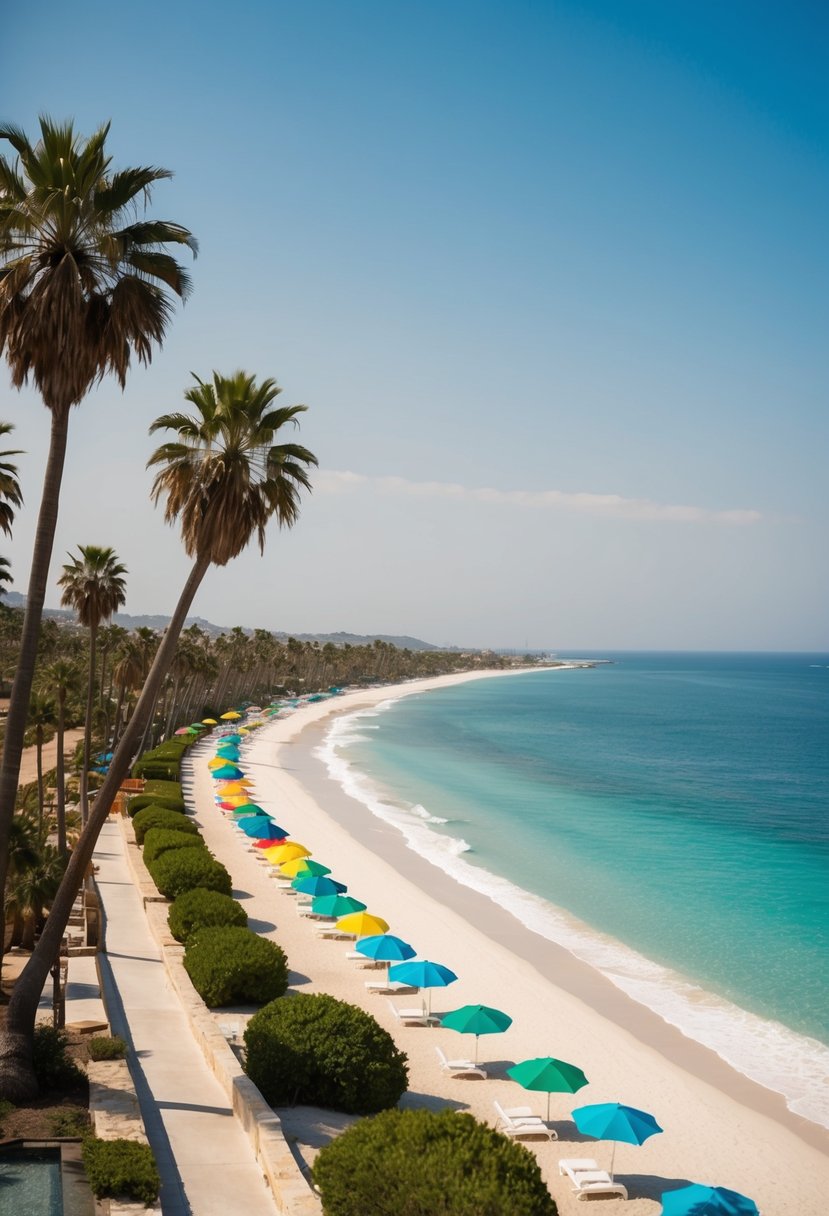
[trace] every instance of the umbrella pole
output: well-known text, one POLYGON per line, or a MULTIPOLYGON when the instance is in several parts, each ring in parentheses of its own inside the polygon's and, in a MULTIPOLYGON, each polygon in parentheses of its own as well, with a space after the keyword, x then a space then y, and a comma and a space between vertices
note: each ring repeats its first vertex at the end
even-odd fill
POLYGON ((611 1157, 610 1172, 609 1170, 611 1181, 613 1180, 614 1163, 615 1155, 615 1141, 613 1141, 612 1153, 611 1157))
POLYGON ((550 1116, 550 1091, 548 1091, 547 1096, 547 1106, 546 1121, 549 1122, 550 1116))

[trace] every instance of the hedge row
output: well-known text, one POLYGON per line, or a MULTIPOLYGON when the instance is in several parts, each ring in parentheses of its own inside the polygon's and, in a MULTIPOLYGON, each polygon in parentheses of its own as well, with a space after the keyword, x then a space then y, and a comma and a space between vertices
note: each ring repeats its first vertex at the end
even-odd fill
POLYGON ((205 847, 173 849, 163 853, 146 866, 161 894, 173 901, 185 892, 197 887, 218 891, 229 896, 232 890, 231 878, 225 867, 213 858, 205 847))
POLYGON ((199 830, 196 824, 181 811, 177 811, 153 804, 149 804, 137 812, 133 819, 133 824, 137 843, 143 844, 146 833, 152 828, 159 828, 199 835, 199 830))
POLYGON ((148 867, 159 857, 168 851, 186 848, 194 848, 205 849, 205 844, 199 833, 168 829, 162 826, 154 826, 145 832, 144 839, 144 861, 148 867))
POLYGON ((144 753, 132 767, 131 774, 133 778, 178 781, 181 758, 196 736, 181 736, 164 741, 155 748, 144 753))
POLYGON ((277 944, 258 935, 245 927, 233 926, 202 927, 186 941, 184 965, 197 991, 209 1007, 243 1004, 258 1004, 274 1000, 284 994, 288 985, 288 966, 285 954, 277 944))
POLYGON ((172 936, 178 941, 184 943, 196 932, 202 928, 226 926, 247 927, 247 914, 239 902, 219 892, 197 887, 185 892, 172 903, 168 915, 168 923, 172 936))
POLYGON ((97 1198, 112 1197, 129 1197, 142 1202, 149 1207, 157 1200, 161 1182, 153 1154, 148 1145, 132 1140, 123 1139, 101 1140, 89 1135, 84 1141, 82 1152, 83 1163, 91 1189, 97 1198))

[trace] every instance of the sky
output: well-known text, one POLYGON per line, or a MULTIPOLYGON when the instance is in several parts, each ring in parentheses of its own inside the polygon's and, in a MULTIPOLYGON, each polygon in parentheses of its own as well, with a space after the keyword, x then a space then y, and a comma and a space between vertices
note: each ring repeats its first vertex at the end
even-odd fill
MULTIPOLYGON (((218 624, 303 632, 406 633, 438 644, 567 650, 666 649, 829 650, 828 486, 829 9, 812 0, 621 0, 349 0, 106 3, 41 0, 36 33, 23 5, 5 13, 0 51, 0 115, 35 135, 38 113, 72 119, 85 136, 108 120, 114 166, 161 164, 176 175, 155 189, 150 213, 188 226, 200 241, 192 292, 148 370, 135 366, 124 392, 106 380, 73 413, 48 605, 57 606, 60 567, 80 544, 111 545, 128 568, 128 613, 170 613, 190 568, 179 538, 150 502, 151 421, 182 406, 191 377, 240 369, 279 381, 283 404, 306 403, 299 436, 321 462, 294 530, 271 529, 264 557, 254 548, 206 577, 192 611, 218 624)), ((13 390, 4 364, 0 374, 0 418, 14 423, 25 506, 0 551, 13 562, 14 589, 25 592, 50 421, 34 389, 13 390)))

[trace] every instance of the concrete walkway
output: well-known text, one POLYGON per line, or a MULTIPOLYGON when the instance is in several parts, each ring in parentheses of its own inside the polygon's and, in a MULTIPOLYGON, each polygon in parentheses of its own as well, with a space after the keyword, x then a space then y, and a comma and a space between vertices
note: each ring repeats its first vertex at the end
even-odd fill
POLYGON ((147 924, 142 902, 132 881, 118 824, 111 821, 104 826, 95 852, 96 878, 104 912, 106 952, 98 956, 112 1032, 125 1038, 132 1048, 129 1061, 147 1132, 162 1178, 161 1204, 164 1216, 229 1216, 275 1216, 277 1208, 254 1159, 250 1144, 232 1113, 224 1093, 207 1066, 178 1001, 167 980, 164 966, 147 924))

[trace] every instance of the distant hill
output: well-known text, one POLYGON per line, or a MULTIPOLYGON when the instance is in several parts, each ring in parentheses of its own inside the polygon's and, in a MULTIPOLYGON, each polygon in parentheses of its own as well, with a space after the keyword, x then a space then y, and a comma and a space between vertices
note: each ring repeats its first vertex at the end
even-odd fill
MULTIPOLYGON (((323 634, 301 633, 289 633, 272 629, 273 636, 284 643, 291 636, 300 641, 318 642, 322 645, 330 642, 336 645, 367 645, 379 640, 402 649, 428 651, 457 648, 443 648, 414 637, 378 634, 358 635, 341 631, 323 634)), ((165 630, 171 618, 161 615, 133 615, 125 613, 115 613, 113 622, 129 630, 145 627, 158 631, 165 630)), ((185 627, 196 625, 212 637, 229 632, 231 627, 219 626, 198 616, 186 618, 185 627)), ((21 608, 25 607, 26 597, 19 593, 9 591, 0 597, 11 608, 21 608)), ((68 622, 74 621, 74 614, 69 610, 45 608, 43 616, 68 622)), ((251 634, 253 630, 245 627, 244 632, 251 634)))

